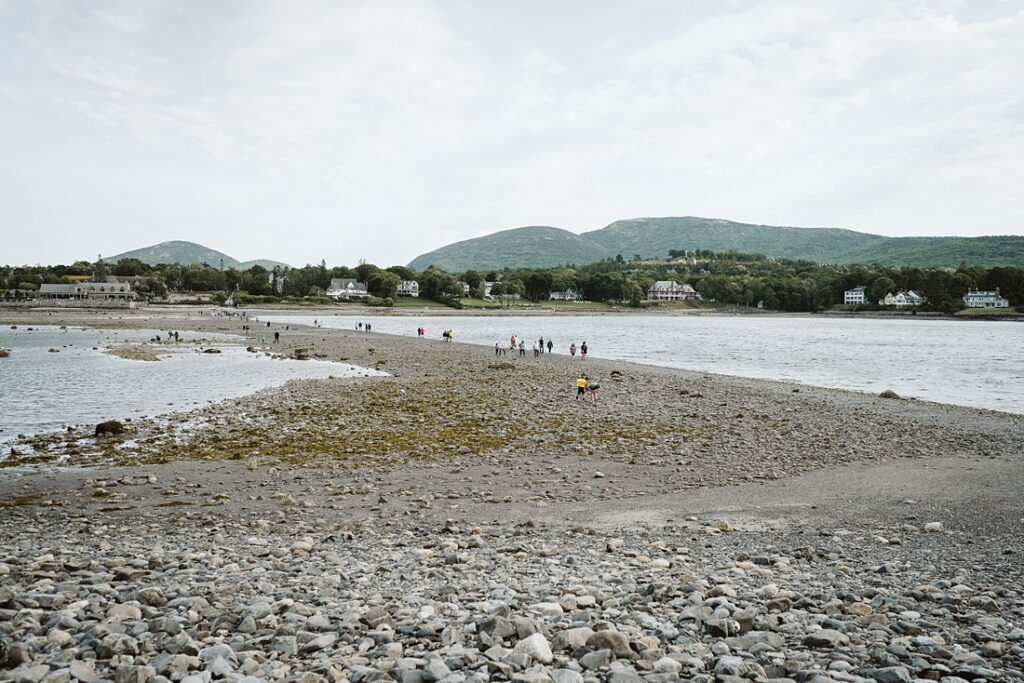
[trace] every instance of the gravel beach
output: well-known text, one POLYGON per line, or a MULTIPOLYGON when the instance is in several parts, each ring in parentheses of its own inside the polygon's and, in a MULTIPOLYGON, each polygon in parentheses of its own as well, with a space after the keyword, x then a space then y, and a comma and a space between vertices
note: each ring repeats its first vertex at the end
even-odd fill
MULTIPOLYGON (((96 437, 94 423, 17 440, 0 474, 0 680, 37 682, 264 681, 611 683, 694 681, 1024 681, 1024 416, 810 387, 551 354, 495 357, 492 349, 430 339, 276 325, 256 327, 240 344, 253 347, 262 333, 281 332, 269 353, 343 362, 384 371, 390 376, 299 381, 183 414, 126 421, 124 435, 96 437), (582 370, 602 387, 597 402, 575 400, 575 379, 582 370)), ((57 324, 242 333, 240 319, 153 308, 136 313, 39 312, 1 314, 5 325, 57 324)), ((157 361, 149 348, 122 355, 157 361)))

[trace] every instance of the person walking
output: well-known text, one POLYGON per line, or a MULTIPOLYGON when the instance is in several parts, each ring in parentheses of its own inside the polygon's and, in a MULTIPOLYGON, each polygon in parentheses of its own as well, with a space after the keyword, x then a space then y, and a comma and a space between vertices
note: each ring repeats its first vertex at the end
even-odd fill
POLYGON ((574 342, 571 344, 569 349, 571 357, 575 358, 576 350, 576 346, 574 342))
POLYGON ((588 352, 587 342, 584 340, 580 348, 581 360, 585 360, 588 352))
POLYGON ((586 389, 588 382, 585 374, 581 374, 576 381, 576 385, 577 391, 576 396, 576 400, 580 400, 582 398, 585 400, 586 389))
POLYGON ((275 344, 279 343, 280 339, 280 335, 279 331, 275 331, 274 334, 274 342, 275 344))
POLYGON ((541 346, 539 342, 535 341, 532 346, 533 354, 535 358, 539 357, 540 350, 541 346))
POLYGON ((499 355, 500 349, 500 343, 496 342, 494 346, 495 355, 496 357, 499 355))
POLYGON ((525 345, 525 341, 521 340, 520 340, 518 345, 519 351, 519 356, 521 357, 525 357, 526 353, 525 345))
POLYGON ((553 345, 554 347, 553 341, 549 339, 547 343, 547 351, 549 354, 552 353, 553 345))

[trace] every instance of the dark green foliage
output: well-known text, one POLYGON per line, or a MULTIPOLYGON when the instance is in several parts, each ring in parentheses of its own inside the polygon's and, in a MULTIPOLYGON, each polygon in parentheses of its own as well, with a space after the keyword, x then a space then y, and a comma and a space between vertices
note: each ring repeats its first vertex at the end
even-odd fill
POLYGON ((548 267, 568 263, 588 263, 604 258, 607 254, 604 248, 575 234, 558 228, 543 226, 532 226, 494 233, 485 237, 462 241, 422 255, 411 261, 408 267, 419 270, 434 265, 449 271, 482 270, 527 267, 548 267))

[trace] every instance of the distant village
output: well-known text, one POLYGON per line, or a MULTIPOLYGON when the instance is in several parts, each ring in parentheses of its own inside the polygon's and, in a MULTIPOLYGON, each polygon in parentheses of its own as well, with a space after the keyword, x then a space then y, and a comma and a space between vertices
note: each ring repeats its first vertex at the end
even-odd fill
POLYGON ((151 304, 208 304, 236 306, 294 303, 329 305, 353 302, 373 306, 415 305, 412 300, 430 300, 453 308, 546 305, 556 307, 600 303, 639 307, 659 306, 706 307, 729 305, 776 311, 875 310, 946 312, 961 310, 1007 309, 1024 304, 1024 269, 1009 267, 968 267, 933 269, 808 263, 748 254, 674 249, 667 259, 615 258, 581 266, 450 273, 433 267, 417 272, 401 265, 384 268, 362 262, 354 267, 307 266, 299 268, 253 266, 243 271, 200 264, 152 266, 130 258, 114 264, 79 262, 70 266, 0 267, 0 306, 135 308, 151 304))

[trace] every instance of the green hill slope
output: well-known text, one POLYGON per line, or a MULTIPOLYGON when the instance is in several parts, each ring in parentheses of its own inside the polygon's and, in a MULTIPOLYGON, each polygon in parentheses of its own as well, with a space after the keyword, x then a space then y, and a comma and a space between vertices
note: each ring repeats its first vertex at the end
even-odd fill
POLYGON ((819 261, 835 261, 843 254, 857 250, 867 251, 889 238, 836 228, 806 228, 780 227, 739 223, 727 220, 690 217, 666 217, 662 218, 641 218, 617 221, 601 229, 580 236, 602 245, 608 252, 628 257, 638 253, 645 257, 665 256, 670 249, 687 249, 734 250, 746 253, 759 253, 779 258, 795 258, 819 261))
POLYGON ((276 265, 287 266, 283 263, 267 260, 255 260, 242 263, 224 253, 193 242, 175 240, 164 242, 154 245, 126 252, 103 259, 107 262, 115 263, 123 259, 134 258, 151 265, 174 263, 185 265, 204 263, 217 267, 223 262, 224 267, 245 270, 256 264, 271 269, 276 265))
POLYGON ((628 259, 637 253, 644 257, 665 257, 670 249, 732 250, 781 258, 801 259, 829 263, 867 263, 929 267, 955 267, 963 261, 971 265, 1024 267, 1024 236, 948 237, 918 237, 894 238, 836 228, 800 228, 748 224, 719 219, 691 217, 660 217, 617 221, 601 229, 577 235, 557 228, 545 227, 518 228, 449 245, 418 257, 409 266, 422 269, 431 264, 450 270, 540 267, 569 263, 582 264, 621 254, 628 259))
POLYGON ((502 231, 487 236, 454 243, 420 256, 410 262, 409 268, 422 269, 432 265, 451 271, 460 271, 472 268, 483 270, 524 267, 546 267, 569 263, 582 264, 600 260, 609 254, 603 247, 566 230, 545 226, 530 226, 502 231))

